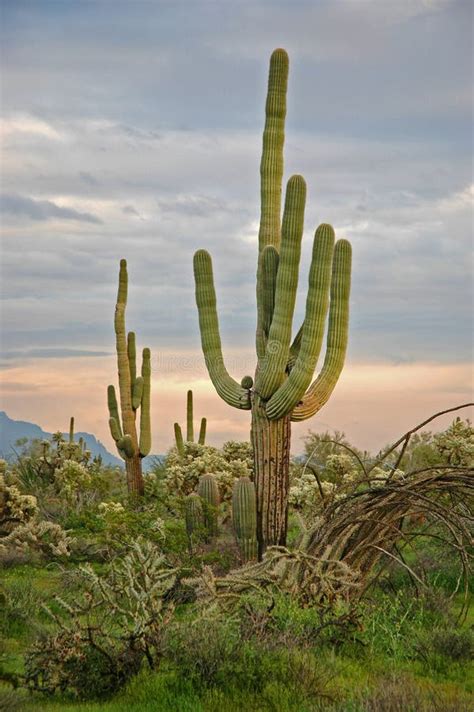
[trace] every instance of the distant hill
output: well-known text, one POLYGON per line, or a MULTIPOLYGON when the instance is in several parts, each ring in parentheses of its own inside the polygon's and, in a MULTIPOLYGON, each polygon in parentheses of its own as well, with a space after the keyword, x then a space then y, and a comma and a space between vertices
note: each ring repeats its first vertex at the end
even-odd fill
MULTIPOLYGON (((47 440, 51 439, 52 433, 45 432, 39 425, 25 421, 17 421, 10 419, 4 411, 0 411, 0 456, 9 461, 14 455, 15 442, 22 438, 47 440)), ((101 456, 104 464, 123 467, 123 461, 118 457, 110 453, 105 447, 94 435, 84 432, 75 433, 75 441, 81 437, 85 440, 87 448, 91 451, 92 456, 101 456)), ((64 433, 65 437, 68 438, 68 433, 64 433)))

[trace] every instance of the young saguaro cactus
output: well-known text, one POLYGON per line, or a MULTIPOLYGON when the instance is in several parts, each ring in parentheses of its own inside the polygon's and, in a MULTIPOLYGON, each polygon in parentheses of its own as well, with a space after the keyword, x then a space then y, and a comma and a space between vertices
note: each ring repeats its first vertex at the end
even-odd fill
POLYGON ((149 454, 151 447, 150 394, 151 381, 150 350, 143 348, 142 357, 141 377, 136 374, 136 350, 135 335, 132 331, 126 334, 125 320, 128 286, 127 261, 122 259, 120 263, 119 284, 114 323, 115 327, 120 403, 119 407, 114 386, 110 384, 108 391, 109 427, 121 456, 125 461, 129 495, 142 495, 144 491, 144 482, 142 472, 142 458, 149 454), (136 419, 138 409, 140 409, 140 422, 139 435, 137 434, 136 419))
POLYGON ((254 451, 257 504, 257 534, 260 557, 268 545, 284 545, 286 541, 288 504, 291 421, 301 421, 311 417, 328 401, 342 370, 347 346, 351 265, 351 245, 343 238, 336 242, 333 228, 328 223, 318 226, 314 239, 304 321, 292 342, 292 328, 297 288, 306 194, 306 183, 300 175, 294 175, 288 181, 282 218, 281 213, 284 131, 289 60, 284 49, 277 49, 271 55, 261 165, 261 211, 257 276, 257 325, 256 340, 257 362, 255 379, 245 375, 240 384, 231 377, 224 364, 221 346, 211 256, 203 249, 194 255, 194 271, 202 346, 209 375, 220 397, 233 407, 252 411, 251 437, 254 451), (328 311, 326 355, 319 375, 312 381, 322 345, 328 311))
POLYGON ((220 502, 220 498, 218 486, 215 477, 211 474, 205 474, 200 477, 197 489, 197 493, 202 499, 204 506, 204 522, 207 534, 212 537, 218 535, 218 510, 220 502))
MULTIPOLYGON (((194 442, 194 424, 193 401, 193 394, 192 390, 188 390, 187 395, 187 415, 186 442, 194 442)), ((174 429, 176 446, 180 455, 184 455, 185 450, 184 447, 184 440, 181 427, 178 423, 174 423, 174 429)), ((198 442, 201 445, 205 445, 207 420, 204 416, 201 420, 198 442)))
POLYGON ((234 530, 244 562, 257 558, 257 526, 256 495, 254 483, 246 475, 238 479, 234 482, 232 496, 232 517, 234 530))

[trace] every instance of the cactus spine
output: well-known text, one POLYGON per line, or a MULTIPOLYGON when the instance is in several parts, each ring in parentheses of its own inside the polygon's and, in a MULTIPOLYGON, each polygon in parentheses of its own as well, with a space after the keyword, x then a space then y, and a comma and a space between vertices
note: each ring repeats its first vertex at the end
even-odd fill
POLYGON ((114 386, 110 384, 108 391, 109 425, 111 433, 120 454, 125 461, 129 494, 135 496, 144 494, 144 482, 142 472, 142 458, 149 454, 151 447, 150 393, 151 375, 149 348, 143 348, 141 375, 137 377, 136 368, 136 352, 135 335, 132 331, 126 334, 125 321, 125 313, 127 301, 128 279, 126 260, 122 259, 120 263, 119 284, 114 323, 115 327, 120 403, 119 407, 114 386), (136 425, 136 415, 140 407, 140 428, 138 436, 136 425))
MULTIPOLYGON (((194 442, 194 424, 193 401, 193 394, 192 390, 188 390, 187 395, 186 428, 186 442, 194 442)), ((180 455, 183 456, 185 453, 184 440, 181 427, 178 423, 174 423, 174 429, 176 446, 180 455)), ((207 420, 204 416, 201 420, 198 442, 201 445, 205 445, 207 420)))
POLYGON ((245 475, 234 482, 232 497, 232 517, 235 533, 244 562, 257 558, 257 520, 256 495, 254 483, 245 475))
POLYGON ((199 479, 197 493, 203 501, 204 525, 207 533, 210 537, 217 536, 218 532, 218 509, 220 502, 219 492, 217 483, 213 475, 209 474, 204 474, 199 479))
POLYGON ((345 239, 336 241, 331 225, 323 224, 317 228, 314 240, 304 321, 292 342, 292 326, 297 287, 306 194, 305 180, 297 174, 288 180, 282 219, 281 207, 284 131, 289 57, 283 49, 277 49, 271 55, 261 165, 261 211, 257 273, 257 326, 256 337, 257 365, 255 379, 245 375, 240 384, 231 377, 224 364, 220 339, 211 256, 203 249, 194 255, 194 269, 202 348, 210 377, 219 395, 231 406, 252 411, 251 437, 254 451, 257 506, 257 535, 260 557, 268 545, 286 544, 288 503, 291 421, 301 421, 313 416, 328 400, 342 371, 347 344, 351 263, 351 246, 345 239), (329 314, 325 360, 317 378, 312 382, 322 344, 328 310, 329 314))

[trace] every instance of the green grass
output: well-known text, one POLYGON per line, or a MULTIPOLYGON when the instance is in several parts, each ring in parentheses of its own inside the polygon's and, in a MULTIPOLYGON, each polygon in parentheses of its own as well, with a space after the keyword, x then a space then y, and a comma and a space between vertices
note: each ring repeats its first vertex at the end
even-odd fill
MULTIPOLYGON (((424 694, 446 701, 446 709, 455 712, 474 707, 474 667, 470 659, 453 660, 441 650, 431 651, 424 657, 417 652, 417 640, 429 640, 436 627, 447 625, 442 600, 432 608, 417 600, 406 581, 399 584, 397 592, 378 592, 362 608, 363 628, 355 633, 352 639, 339 645, 327 643, 308 644, 309 664, 322 671, 327 683, 323 688, 328 697, 322 698, 316 691, 313 698, 304 685, 288 684, 280 670, 285 664, 284 651, 272 652, 267 661, 263 661, 257 691, 246 671, 236 665, 234 682, 232 668, 228 668, 208 685, 190 678, 189 671, 170 660, 163 663, 159 671, 154 673, 145 670, 122 691, 107 701, 81 703, 59 698, 48 698, 38 694, 31 696, 24 692, 17 692, 18 710, 54 712, 177 712, 241 712, 318 712, 323 709, 341 712, 359 712, 363 710, 358 699, 362 693, 369 695, 371 690, 383 689, 389 674, 399 681, 402 689, 406 679, 424 694)), ((5 617, 0 614, 2 640, 0 654, 4 671, 11 673, 21 673, 23 653, 35 639, 39 629, 52 630, 51 621, 40 611, 41 603, 50 601, 54 593, 64 593, 63 573, 54 565, 43 566, 21 565, 5 570, 1 586, 16 593, 19 600, 16 615, 5 617)), ((283 606, 278 601, 273 613, 279 630, 302 631, 311 624, 313 613, 293 605, 283 606)), ((463 626, 464 631, 472 628, 474 617, 471 610, 463 626)), ((461 596, 457 595, 452 610, 454 618, 461 605, 461 596)), ((184 605, 177 617, 177 621, 186 621, 187 611, 184 605)), ((10 687, 0 684, 0 709, 3 696, 10 687)), ((11 698, 3 707, 15 710, 11 698)), ((251 656, 242 659, 249 665, 253 665, 251 656)))

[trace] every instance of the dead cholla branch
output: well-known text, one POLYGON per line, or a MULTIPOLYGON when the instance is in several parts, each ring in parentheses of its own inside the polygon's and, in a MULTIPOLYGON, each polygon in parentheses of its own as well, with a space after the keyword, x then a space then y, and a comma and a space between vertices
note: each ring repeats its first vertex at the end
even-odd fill
POLYGON ((225 608, 230 607, 237 603, 242 595, 252 593, 267 593, 270 600, 275 592, 287 593, 303 604, 309 602, 330 605, 341 597, 341 590, 345 591, 357 586, 356 578, 347 564, 340 561, 330 561, 324 558, 319 559, 300 549, 291 551, 285 547, 273 546, 268 548, 262 560, 237 569, 222 577, 216 577, 209 566, 204 566, 200 576, 185 581, 196 589, 198 599, 207 604, 212 601, 225 608))
MULTIPOLYGON (((459 560, 459 573, 453 596, 464 587, 464 605, 461 615, 466 612, 474 519, 472 507, 474 491, 474 474, 471 458, 473 436, 469 435, 458 465, 439 464, 405 473, 398 468, 411 436, 438 416, 465 407, 459 406, 434 415, 404 435, 369 467, 355 457, 360 467, 359 473, 352 473, 338 485, 322 481, 314 471, 317 489, 321 497, 319 516, 313 514, 311 526, 306 526, 300 516, 302 534, 296 549, 274 546, 268 548, 261 562, 250 564, 217 578, 209 567, 204 567, 200 576, 187 581, 197 589, 198 599, 208 601, 213 600, 223 606, 232 606, 241 595, 255 591, 267 591, 269 596, 276 590, 289 593, 300 601, 315 604, 330 604, 337 600, 353 600, 361 596, 381 572, 380 561, 395 562, 407 570, 413 582, 423 588, 425 580, 404 561, 403 548, 413 548, 417 537, 432 538, 451 547, 459 560), (394 453, 397 459, 384 469, 385 460, 394 453), (329 496, 324 496, 324 485, 328 486, 329 496), (401 453, 395 452, 401 445, 401 453)), ((456 420, 451 427, 454 434, 460 422, 456 420)))

